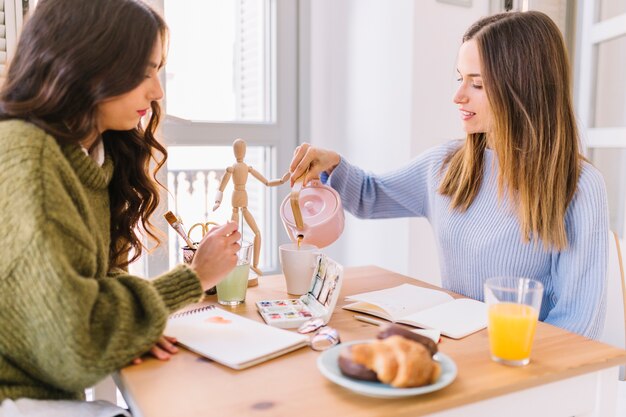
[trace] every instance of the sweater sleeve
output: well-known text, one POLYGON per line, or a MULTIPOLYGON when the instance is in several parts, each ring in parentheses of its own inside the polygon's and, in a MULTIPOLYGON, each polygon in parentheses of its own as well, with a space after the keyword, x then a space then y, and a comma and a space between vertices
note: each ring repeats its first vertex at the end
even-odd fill
POLYGON ((15 132, 13 146, 0 151, 0 208, 0 218, 3 229, 0 238, 3 255, 0 259, 0 352, 2 357, 0 368, 5 385, 45 385, 55 391, 70 394, 80 392, 149 350, 163 333, 168 315, 179 307, 199 300, 203 293, 195 272, 184 265, 150 281, 117 270, 114 278, 108 275, 108 237, 101 235, 98 218, 90 210, 84 190, 78 186, 73 172, 53 141, 15 132))
POLYGON ((447 145, 431 149, 417 157, 404 167, 382 175, 377 175, 363 170, 351 164, 343 157, 328 179, 328 183, 340 194, 344 208, 357 217, 365 218, 423 217, 428 215, 430 196, 437 190, 439 179, 439 170, 442 161, 451 146, 447 145))
MULTIPOLYGON (((141 278, 128 275, 96 279, 74 268, 61 240, 62 236, 53 224, 49 224, 33 239, 32 243, 18 260, 13 273, 5 284, 11 287, 13 302, 5 309, 1 339, 11 346, 3 349, 4 354, 32 377, 64 391, 74 391, 84 389, 148 351, 163 333, 168 314, 178 307, 200 299, 202 291, 194 272, 185 266, 180 266, 151 282, 141 278)), ((77 245, 72 255, 89 257, 89 251, 77 245)))
POLYGON ((585 164, 585 168, 579 180, 577 192, 569 207, 566 216, 566 227, 569 243, 567 248, 553 256, 552 271, 553 296, 551 301, 551 310, 544 321, 591 338, 598 338, 603 328, 606 306, 606 277, 608 253, 608 205, 604 182, 600 173, 589 165, 585 164))

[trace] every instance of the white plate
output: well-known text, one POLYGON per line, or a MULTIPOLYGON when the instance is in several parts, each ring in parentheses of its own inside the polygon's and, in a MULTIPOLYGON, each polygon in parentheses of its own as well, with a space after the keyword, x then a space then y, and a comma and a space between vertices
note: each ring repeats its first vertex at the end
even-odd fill
POLYGON ((420 387, 412 388, 395 388, 389 385, 378 382, 364 381, 351 378, 344 376, 339 369, 338 360, 340 351, 350 345, 369 342, 368 340, 362 340, 343 343, 325 351, 318 357, 317 364, 319 371, 329 380, 343 387, 363 395, 380 398, 395 398, 413 396, 432 392, 440 389, 450 384, 455 378, 457 373, 457 369, 453 360, 446 355, 440 352, 436 355, 441 367, 441 375, 435 383, 420 387))

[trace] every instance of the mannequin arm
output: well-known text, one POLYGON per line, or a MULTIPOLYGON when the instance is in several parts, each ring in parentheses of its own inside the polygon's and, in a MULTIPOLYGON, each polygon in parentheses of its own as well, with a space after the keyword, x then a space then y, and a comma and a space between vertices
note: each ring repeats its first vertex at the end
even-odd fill
POLYGON ((281 185, 285 183, 290 177, 290 173, 286 172, 280 179, 267 180, 264 176, 253 168, 249 166, 249 172, 256 178, 264 184, 271 187, 281 185))
POLYGON ((232 175, 233 169, 232 167, 228 167, 225 172, 224 175, 221 180, 219 188, 219 191, 223 193, 223 192, 227 185, 232 175))
POLYGON ((230 179, 232 175, 233 168, 232 167, 228 167, 222 178, 218 191, 216 193, 215 199, 215 203, 213 207, 213 211, 217 210, 221 204, 222 199, 223 195, 223 192, 230 179))

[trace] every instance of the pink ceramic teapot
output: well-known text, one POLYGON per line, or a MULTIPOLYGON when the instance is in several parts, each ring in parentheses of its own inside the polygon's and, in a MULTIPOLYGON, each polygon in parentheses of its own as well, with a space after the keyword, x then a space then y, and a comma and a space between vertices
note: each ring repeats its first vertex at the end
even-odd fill
POLYGON ((338 239, 344 229, 344 214, 339 194, 334 189, 321 183, 319 179, 312 180, 304 187, 302 182, 303 178, 299 178, 293 186, 291 194, 284 199, 280 208, 280 215, 286 230, 291 240, 295 242, 300 238, 302 243, 312 244, 320 248, 326 247, 338 239))

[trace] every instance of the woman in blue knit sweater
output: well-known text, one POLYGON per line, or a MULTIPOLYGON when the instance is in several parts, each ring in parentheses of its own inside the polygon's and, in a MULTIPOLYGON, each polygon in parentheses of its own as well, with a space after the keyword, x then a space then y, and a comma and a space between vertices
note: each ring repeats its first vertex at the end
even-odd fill
POLYGON ((438 247, 444 288, 482 301, 484 280, 494 276, 523 276, 540 280, 546 288, 539 319, 591 338, 600 336, 605 314, 608 214, 606 192, 601 174, 587 162, 581 153, 570 90, 570 71, 566 50, 559 29, 545 14, 538 12, 510 12, 484 18, 472 25, 464 35, 457 62, 459 86, 452 100, 458 106, 466 138, 431 149, 396 171, 376 176, 352 165, 337 153, 303 144, 296 149, 291 165, 292 181, 309 169, 306 181, 319 175, 340 193, 345 208, 356 216, 364 218, 426 217, 433 227, 438 247))

